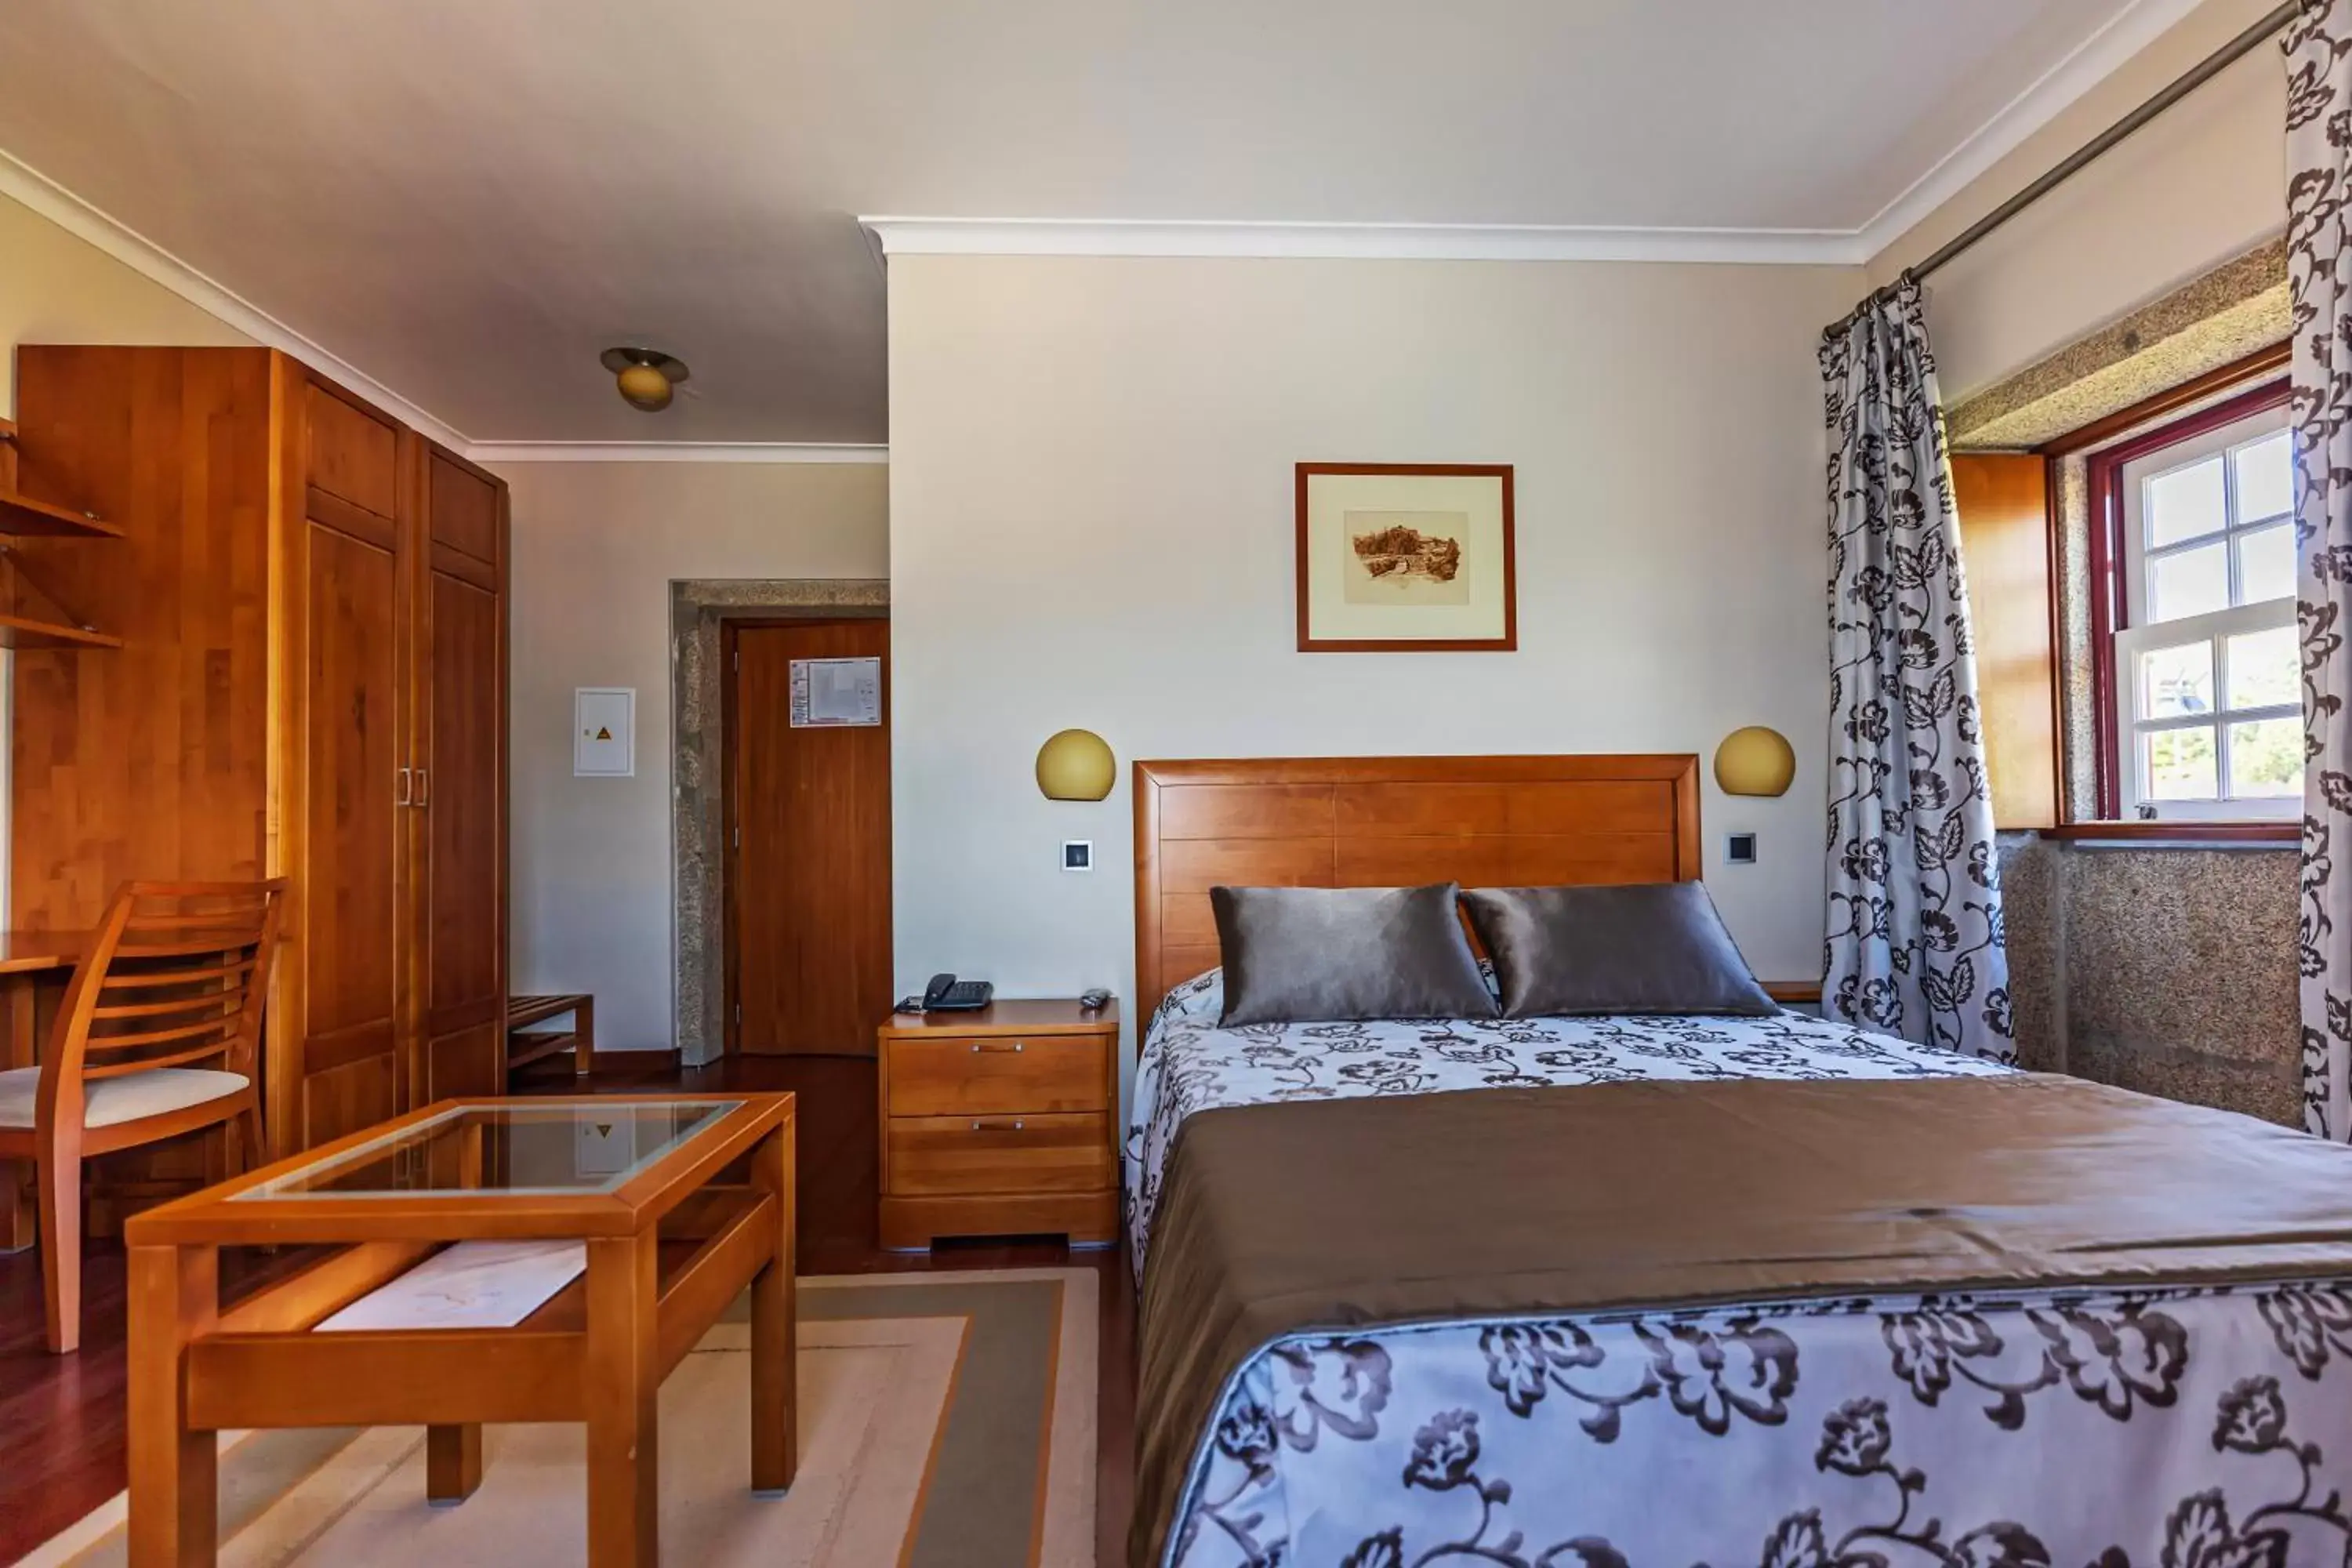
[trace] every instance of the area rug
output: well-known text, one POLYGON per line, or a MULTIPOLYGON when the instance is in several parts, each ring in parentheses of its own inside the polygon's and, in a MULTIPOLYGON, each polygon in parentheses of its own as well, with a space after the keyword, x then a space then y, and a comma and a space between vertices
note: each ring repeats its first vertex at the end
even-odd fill
MULTIPOLYGON (((748 1328, 740 1301, 666 1381, 661 1394, 661 1538, 666 1561, 720 1568, 1086 1568, 1094 1563, 1097 1281, 1089 1269, 1029 1269, 803 1279, 799 1300, 800 1468, 789 1493, 763 1497, 749 1490, 748 1328)), ((461 1505, 427 1505, 421 1428, 381 1428, 223 1434, 220 1562, 227 1568, 507 1568, 584 1562, 584 1443, 578 1425, 488 1426, 482 1486, 461 1505)), ((125 1500, 119 1496, 24 1559, 36 1566, 123 1563, 125 1500)))

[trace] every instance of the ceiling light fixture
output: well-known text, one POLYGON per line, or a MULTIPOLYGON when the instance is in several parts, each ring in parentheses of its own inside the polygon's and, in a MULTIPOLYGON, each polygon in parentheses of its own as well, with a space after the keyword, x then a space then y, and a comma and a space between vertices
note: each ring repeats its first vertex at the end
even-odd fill
POLYGON ((689 371, 684 363, 667 353, 643 347, 613 347, 604 351, 599 358, 604 368, 614 373, 620 395, 632 406, 643 412, 660 412, 672 403, 674 384, 688 379, 689 371))

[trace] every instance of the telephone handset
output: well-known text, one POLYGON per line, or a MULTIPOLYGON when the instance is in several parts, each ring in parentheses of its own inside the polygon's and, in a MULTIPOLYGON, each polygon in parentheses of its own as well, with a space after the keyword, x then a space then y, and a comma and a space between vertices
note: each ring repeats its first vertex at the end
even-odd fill
POLYGON ((952 973, 943 972, 933 976, 926 987, 922 999, 924 1011, 956 1011, 977 1010, 988 1006, 992 997, 992 983, 978 980, 961 980, 952 973))

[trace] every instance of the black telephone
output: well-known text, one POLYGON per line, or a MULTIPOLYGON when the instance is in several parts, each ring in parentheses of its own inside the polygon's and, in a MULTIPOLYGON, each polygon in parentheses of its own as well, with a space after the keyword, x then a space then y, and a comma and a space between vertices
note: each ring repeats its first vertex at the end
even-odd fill
POLYGON ((927 985, 921 1001, 925 1011, 961 1011, 981 1009, 989 1005, 992 997, 992 983, 978 980, 960 981, 954 973, 943 972, 933 976, 927 985))

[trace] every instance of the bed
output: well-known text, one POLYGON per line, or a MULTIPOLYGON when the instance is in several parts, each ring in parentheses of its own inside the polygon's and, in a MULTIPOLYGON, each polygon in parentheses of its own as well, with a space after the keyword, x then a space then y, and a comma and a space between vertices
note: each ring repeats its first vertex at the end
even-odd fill
POLYGON ((1692 879, 1699 868, 1696 758, 1640 756, 1140 763, 1137 767, 1138 975, 1145 1027, 1127 1146, 1128 1226, 1141 1284, 1135 1563, 1199 1568, 1277 1563, 1567 1565, 1918 1563, 2201 1567, 2352 1561, 2352 1152, 2239 1118, 2012 1069, 1805 1016, 1480 1019, 1217 1026, 1221 992, 1211 886, 1538 885, 1692 879))

